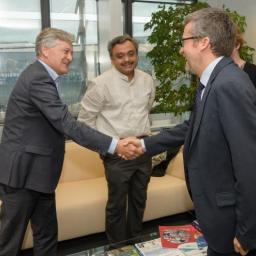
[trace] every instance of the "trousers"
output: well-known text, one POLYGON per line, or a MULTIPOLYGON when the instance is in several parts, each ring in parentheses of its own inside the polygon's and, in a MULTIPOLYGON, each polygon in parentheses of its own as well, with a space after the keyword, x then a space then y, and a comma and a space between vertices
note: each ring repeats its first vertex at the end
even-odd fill
POLYGON ((106 228, 106 234, 110 243, 114 243, 138 236, 142 230, 142 224, 144 212, 146 204, 148 183, 149 183, 152 170, 152 164, 151 157, 145 155, 141 156, 136 159, 127 161, 122 159, 116 155, 106 155, 103 159, 105 170, 105 174, 108 186, 108 199, 106 207, 106 218, 105 222, 106 228))
POLYGON ((33 233, 33 241, 34 245, 33 252, 34 256, 57 256, 57 222, 55 200, 55 193, 48 194, 22 188, 23 189, 14 188, 1 184, 0 185, 0 200, 2 201, 1 210, 0 242, 0 256, 15 256, 19 254, 29 220, 30 220, 33 233))

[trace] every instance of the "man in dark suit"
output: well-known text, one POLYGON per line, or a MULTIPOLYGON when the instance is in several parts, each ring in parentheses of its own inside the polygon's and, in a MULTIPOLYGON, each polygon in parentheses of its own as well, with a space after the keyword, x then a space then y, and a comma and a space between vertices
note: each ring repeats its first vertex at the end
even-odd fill
POLYGON ((217 255, 228 256, 242 254, 255 255, 256 243, 256 206, 255 202, 256 188, 256 93, 253 85, 246 74, 239 69, 229 57, 234 47, 236 31, 235 26, 226 13, 221 10, 213 8, 206 8, 188 15, 185 20, 185 25, 182 39, 183 45, 180 52, 186 59, 188 69, 200 78, 201 90, 197 92, 197 102, 194 110, 191 115, 190 120, 171 129, 163 131, 158 135, 141 140, 129 139, 126 143, 133 143, 138 146, 142 145, 148 154, 153 155, 172 147, 176 147, 184 143, 184 161, 187 186, 193 200, 196 214, 203 232, 208 243, 208 256, 217 255))
POLYGON ((73 36, 62 30, 49 28, 42 31, 36 39, 36 52, 38 60, 26 68, 20 76, 10 96, 8 104, 0 149, 0 199, 2 203, 1 212, 0 247, 0 256, 13 256, 18 254, 30 219, 32 228, 34 241, 34 255, 57 256, 57 224, 55 200, 55 189, 59 179, 63 163, 65 142, 64 135, 66 135, 81 145, 102 154, 112 153, 124 154, 133 159, 132 148, 123 147, 121 142, 90 128, 86 125, 75 120, 68 111, 68 107, 63 104, 58 94, 57 77, 67 73, 72 60, 73 50, 72 46, 73 36))

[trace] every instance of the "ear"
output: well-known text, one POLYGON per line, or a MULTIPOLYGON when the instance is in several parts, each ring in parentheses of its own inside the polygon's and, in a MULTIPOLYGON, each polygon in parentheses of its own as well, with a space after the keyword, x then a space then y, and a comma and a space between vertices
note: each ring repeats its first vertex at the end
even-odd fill
POLYGON ((238 50, 239 50, 241 46, 239 43, 234 47, 238 50))
POLYGON ((205 49, 209 47, 210 49, 210 41, 209 37, 205 37, 201 39, 200 38, 200 43, 201 49, 205 49))
POLYGON ((45 47, 42 47, 41 52, 42 56, 47 57, 49 56, 49 48, 45 47))

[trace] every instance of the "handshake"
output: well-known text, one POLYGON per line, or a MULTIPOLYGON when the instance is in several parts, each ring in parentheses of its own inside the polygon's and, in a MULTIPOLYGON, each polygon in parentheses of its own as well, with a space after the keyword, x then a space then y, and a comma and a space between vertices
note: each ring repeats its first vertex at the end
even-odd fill
POLYGON ((127 138, 119 140, 115 151, 120 157, 126 160, 132 160, 143 154, 145 152, 141 144, 141 140, 135 137, 127 137, 127 138))

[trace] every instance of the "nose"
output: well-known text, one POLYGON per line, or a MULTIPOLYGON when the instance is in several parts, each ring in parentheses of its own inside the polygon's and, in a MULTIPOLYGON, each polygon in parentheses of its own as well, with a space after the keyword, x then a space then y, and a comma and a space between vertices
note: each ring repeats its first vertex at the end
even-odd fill
POLYGON ((183 55, 184 51, 183 52, 183 47, 182 45, 179 51, 179 54, 182 55, 183 55))
POLYGON ((129 61, 129 56, 128 55, 124 55, 124 61, 129 61))
POLYGON ((72 53, 68 53, 67 55, 67 59, 71 62, 73 58, 73 54, 72 53))

